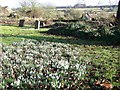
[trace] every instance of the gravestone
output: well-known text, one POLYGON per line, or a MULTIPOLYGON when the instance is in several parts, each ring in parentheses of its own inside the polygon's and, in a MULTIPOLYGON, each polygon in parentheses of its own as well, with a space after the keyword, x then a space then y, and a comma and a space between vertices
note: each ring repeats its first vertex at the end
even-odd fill
POLYGON ((39 29, 40 27, 40 22, 41 21, 37 20, 35 22, 35 29, 39 29))
POLYGON ((44 26, 44 22, 42 20, 40 23, 41 28, 42 27, 44 26))
POLYGON ((24 27, 24 24, 25 20, 21 19, 19 22, 19 27, 24 27))

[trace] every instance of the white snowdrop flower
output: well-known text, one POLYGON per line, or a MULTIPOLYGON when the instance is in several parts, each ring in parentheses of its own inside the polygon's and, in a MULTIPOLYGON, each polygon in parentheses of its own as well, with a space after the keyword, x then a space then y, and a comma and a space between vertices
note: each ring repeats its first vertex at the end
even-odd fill
POLYGON ((59 76, 56 76, 57 81, 59 78, 59 76))
POLYGON ((33 57, 29 57, 29 59, 33 60, 33 57))
POLYGON ((21 63, 26 64, 26 61, 23 60, 21 63))
POLYGON ((12 86, 15 84, 11 83, 11 87, 12 86))
POLYGON ((59 60, 59 64, 65 68, 66 69, 70 68, 69 67, 69 63, 70 62, 66 61, 61 60, 60 62, 59 60))
POLYGON ((26 59, 29 59, 29 56, 27 54, 26 59))
POLYGON ((25 70, 21 69, 21 73, 22 72, 25 70))
POLYGON ((55 83, 51 82, 53 88, 54 87, 56 86, 55 83))
POLYGON ((38 65, 37 63, 36 67, 40 67, 39 63, 38 65))
POLYGON ((34 50, 32 51, 34 54, 38 54, 40 53, 34 50))
POLYGON ((2 76, 2 69, 0 72, 0 79, 2 76))
POLYGON ((74 65, 76 66, 76 69, 79 69, 79 64, 74 65))
POLYGON ((39 61, 35 60, 35 64, 36 63, 39 61))
POLYGON ((27 82, 31 85, 32 84, 31 81, 27 82))
POLYGON ((25 64, 25 67, 29 67, 29 64, 25 64))
POLYGON ((49 74, 50 77, 52 77, 52 74, 49 74))
POLYGON ((63 67, 66 69, 70 68, 69 67, 69 64, 67 64, 63 67))
POLYGON ((20 80, 18 78, 18 80, 14 82, 18 87, 20 84, 20 80))
POLYGON ((4 57, 4 59, 8 59, 8 56, 4 55, 3 59, 4 57))
POLYGON ((43 68, 43 64, 41 67, 40 65, 40 70, 44 69, 43 68))
POLYGON ((32 71, 28 72, 31 74, 34 72, 32 71))
POLYGON ((18 79, 21 79, 22 77, 22 75, 18 76, 18 79))
POLYGON ((84 65, 83 67, 84 71, 86 69, 86 65, 84 65))
POLYGON ((60 65, 64 66, 63 60, 59 61, 58 62, 60 65))
POLYGON ((22 50, 23 49, 17 49, 17 51, 19 54, 22 50))
POLYGON ((74 56, 73 55, 73 59, 76 59, 78 57, 74 56))
POLYGON ((27 48, 27 46, 24 46, 24 48, 27 48))
POLYGON ((39 74, 37 78, 40 79, 41 77, 39 74))
POLYGON ((44 74, 42 73, 38 73, 42 76, 44 74))

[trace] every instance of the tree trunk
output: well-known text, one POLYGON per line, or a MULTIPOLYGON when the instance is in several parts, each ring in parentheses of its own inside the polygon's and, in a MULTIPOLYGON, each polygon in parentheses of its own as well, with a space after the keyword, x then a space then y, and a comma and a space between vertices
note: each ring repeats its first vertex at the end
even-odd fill
POLYGON ((117 17, 117 21, 120 26, 120 2, 119 0, 118 6, 117 17))

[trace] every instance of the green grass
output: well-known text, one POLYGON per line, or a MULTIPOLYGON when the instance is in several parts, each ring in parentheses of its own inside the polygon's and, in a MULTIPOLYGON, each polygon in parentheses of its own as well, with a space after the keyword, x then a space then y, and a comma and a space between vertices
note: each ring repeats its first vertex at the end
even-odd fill
POLYGON ((82 44, 87 45, 103 45, 106 43, 101 41, 83 40, 70 37, 64 37, 52 35, 47 35, 42 32, 49 30, 49 28, 41 28, 40 30, 36 30, 33 28, 24 27, 10 26, 0 26, 0 42, 8 45, 14 42, 20 41, 24 39, 34 39, 40 41, 45 40, 43 41, 56 42, 66 43, 73 44, 77 44, 82 45, 80 44, 84 45, 82 44))
MULTIPOLYGON (((28 28, 13 26, 0 26, 0 31, 1 37, 0 38, 1 42, 6 44, 10 44, 17 41, 20 41, 28 37, 31 37, 31 39, 35 36, 41 36, 40 32, 48 30, 48 29, 45 28, 40 30, 36 30, 33 28, 28 28)), ((39 38, 34 38, 37 39, 39 38)))

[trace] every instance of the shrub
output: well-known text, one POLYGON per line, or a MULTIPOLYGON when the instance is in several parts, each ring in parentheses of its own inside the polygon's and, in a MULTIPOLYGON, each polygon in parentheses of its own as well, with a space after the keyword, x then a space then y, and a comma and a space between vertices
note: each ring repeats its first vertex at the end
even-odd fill
POLYGON ((46 32, 49 34, 59 35, 66 36, 70 36, 75 37, 81 39, 85 39, 96 40, 105 41, 108 45, 112 44, 115 45, 119 45, 120 39, 119 35, 120 33, 119 27, 111 27, 111 28, 105 25, 100 25, 97 27, 96 28, 88 24, 87 25, 84 23, 77 22, 74 22, 70 23, 66 24, 68 25, 64 25, 61 27, 53 28, 46 32))
POLYGON ((67 36, 71 36, 79 38, 85 38, 83 39, 87 38, 85 39, 92 38, 94 37, 92 35, 95 33, 91 31, 93 30, 92 29, 91 26, 87 25, 77 22, 73 23, 69 23, 66 25, 62 27, 59 27, 51 29, 46 33, 50 34, 59 35, 67 36))
POLYGON ((65 13, 64 15, 67 20, 79 20, 81 18, 84 11, 80 10, 70 9, 68 9, 65 13))

